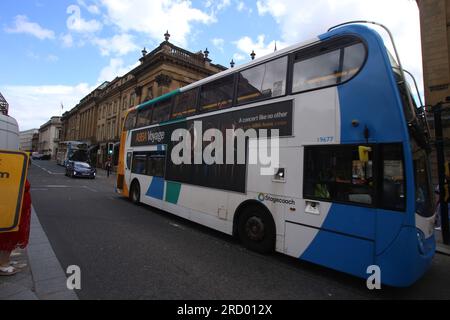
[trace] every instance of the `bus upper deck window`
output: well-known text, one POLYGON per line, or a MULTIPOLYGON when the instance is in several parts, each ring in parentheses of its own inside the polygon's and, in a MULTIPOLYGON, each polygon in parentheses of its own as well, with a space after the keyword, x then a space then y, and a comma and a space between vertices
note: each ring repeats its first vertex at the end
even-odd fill
POLYGON ((130 130, 134 128, 135 126, 137 113, 136 111, 132 111, 130 112, 129 112, 125 121, 124 130, 130 130))
POLYGON ((234 76, 230 75, 212 82, 204 85, 201 89, 200 98, 200 108, 201 112, 205 112, 217 110, 226 108, 231 106, 233 98, 234 84, 234 76))
POLYGON ((141 110, 138 113, 136 124, 136 128, 137 128, 149 125, 151 124, 152 110, 152 108, 150 107, 145 108, 147 109, 141 110))
POLYGON ((303 91, 337 84, 339 70, 340 50, 330 52, 306 60, 300 61, 294 64, 293 92, 303 91))
POLYGON ((366 49, 362 42, 351 37, 342 39, 334 40, 329 43, 325 42, 315 47, 305 49, 296 53, 294 62, 292 92, 299 92, 337 85, 350 79, 359 71, 364 63, 366 56, 366 49))
POLYGON ((344 48, 343 65, 342 70, 341 83, 349 79, 358 72, 364 62, 365 58, 365 48, 362 43, 358 43, 344 48))
POLYGON ((169 120, 170 117, 171 99, 167 99, 169 100, 162 101, 154 105, 153 110, 152 124, 154 124, 165 121, 169 120))
POLYGON ((285 94, 286 90, 287 58, 286 56, 279 59, 268 62, 243 71, 239 73, 238 96, 238 103, 244 103, 269 98, 281 96, 285 94))
POLYGON ((198 89, 197 88, 181 93, 174 98, 174 103, 171 117, 174 118, 186 117, 192 115, 196 112, 196 105, 198 89))

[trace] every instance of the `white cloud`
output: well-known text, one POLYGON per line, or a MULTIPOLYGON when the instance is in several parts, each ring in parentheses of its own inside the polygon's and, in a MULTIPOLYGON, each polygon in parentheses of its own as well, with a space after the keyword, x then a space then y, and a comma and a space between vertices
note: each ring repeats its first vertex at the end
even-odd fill
MULTIPOLYGON (((250 53, 254 50, 257 59, 258 58, 274 52, 276 42, 277 49, 281 49, 287 46, 287 44, 281 41, 277 41, 273 40, 265 44, 265 35, 262 34, 258 36, 256 41, 247 36, 245 36, 234 42, 237 48, 250 60, 250 53)), ((239 60, 244 60, 243 58, 239 60)), ((240 58, 243 56, 239 56, 240 58)))
POLYGON ((113 58, 109 60, 109 65, 108 65, 102 69, 98 78, 98 83, 101 83, 105 81, 111 81, 117 77, 122 76, 134 68, 140 63, 136 62, 135 64, 127 66, 124 66, 124 62, 123 59, 119 58, 113 58))
POLYGON ((133 41, 134 37, 128 34, 123 34, 119 35, 115 35, 111 38, 106 39, 96 38, 91 41, 100 48, 101 55, 106 56, 113 54, 120 56, 126 55, 130 52, 138 50, 139 48, 133 41))
POLYGON ((49 62, 57 62, 59 59, 59 57, 53 54, 49 54, 48 56, 47 54, 46 60, 49 62))
POLYGON ((213 38, 211 41, 216 48, 220 50, 218 51, 224 52, 224 46, 225 42, 224 39, 218 38, 213 38))
POLYGON ((234 63, 235 62, 239 62, 245 60, 246 60, 246 56, 242 55, 244 54, 239 53, 235 53, 233 56, 234 63))
POLYGON ((73 40, 73 36, 69 33, 70 34, 65 34, 61 35, 60 39, 61 39, 63 47, 69 48, 73 46, 74 41, 73 40))
POLYGON ((268 14, 266 13, 272 14, 275 18, 280 19, 278 18, 284 15, 285 15, 287 11, 285 3, 282 1, 272 0, 268 0, 264 1, 257 1, 257 5, 258 13, 261 15, 268 14))
POLYGON ((205 7, 211 9, 215 12, 220 11, 226 8, 231 5, 231 0, 207 0, 205 3, 205 7))
POLYGON ((4 29, 8 33, 20 33, 29 34, 41 40, 50 39, 54 39, 55 35, 53 31, 42 27, 37 23, 29 21, 27 16, 23 15, 16 15, 14 23, 14 27, 4 29))
POLYGON ((39 60, 40 58, 40 56, 36 53, 32 51, 27 51, 27 57, 33 60, 39 60))
POLYGON ((237 1, 236 4, 236 9, 238 12, 242 12, 247 11, 250 15, 253 11, 254 10, 250 7, 246 5, 244 1, 237 1))
POLYGON ((231 1, 229 0, 218 0, 220 1, 215 1, 215 6, 218 11, 222 10, 228 7, 231 3, 231 1))
POLYGON ((70 5, 65 12, 70 15, 67 21, 67 28, 72 31, 82 33, 93 33, 102 30, 102 24, 94 19, 88 21, 83 19, 81 16, 81 11, 79 6, 75 5, 70 5))
POLYGON ((146 0, 131 0, 127 1, 119 0, 100 0, 106 9, 109 22, 119 27, 124 32, 134 31, 148 35, 153 39, 159 42, 163 41, 163 35, 168 29, 172 36, 170 41, 182 46, 186 46, 188 37, 192 31, 192 23, 210 24, 216 20, 213 16, 193 7, 190 1, 166 0, 154 0, 150 1, 146 0))
POLYGON ((100 14, 100 10, 98 6, 95 4, 87 4, 86 1, 82 0, 77 0, 77 3, 81 6, 88 10, 89 13, 96 15, 100 14))
POLYGON ((1 91, 10 106, 9 112, 12 117, 16 118, 19 124, 20 130, 27 130, 33 128, 38 128, 43 124, 49 120, 51 116, 61 116, 61 102, 65 106, 64 112, 69 110, 77 104, 79 100, 89 93, 93 88, 89 87, 85 82, 74 86, 61 85, 25 86, 2 86, 1 91))
POLYGON ((59 60, 59 57, 53 54, 49 54, 45 56, 42 56, 32 51, 27 51, 26 56, 31 59, 37 61, 56 62, 59 60))
MULTIPOLYGON (((363 1, 349 0, 258 0, 257 7, 259 15, 271 15, 280 27, 283 41, 290 44, 309 39, 326 32, 329 27, 346 21, 357 20, 370 20, 382 23, 391 30, 397 45, 403 66, 414 74, 419 83, 419 87, 423 90, 420 26, 418 8, 415 1, 403 0, 367 0, 363 1)), ((383 30, 380 33, 390 49, 389 43, 383 30)))

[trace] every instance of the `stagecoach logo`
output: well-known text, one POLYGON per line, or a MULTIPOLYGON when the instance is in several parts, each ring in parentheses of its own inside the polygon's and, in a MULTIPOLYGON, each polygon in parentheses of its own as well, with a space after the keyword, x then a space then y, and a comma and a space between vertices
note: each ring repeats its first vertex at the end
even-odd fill
POLYGON ((275 204, 278 203, 290 205, 295 205, 295 200, 293 199, 289 199, 277 198, 270 195, 269 194, 259 193, 257 199, 262 202, 267 201, 271 202, 275 204))

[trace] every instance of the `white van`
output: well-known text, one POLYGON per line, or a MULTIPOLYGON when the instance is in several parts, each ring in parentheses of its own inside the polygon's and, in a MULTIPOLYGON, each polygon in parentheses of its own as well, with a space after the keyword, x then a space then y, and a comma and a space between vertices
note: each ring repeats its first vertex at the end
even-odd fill
POLYGON ((0 114, 0 149, 7 150, 19 150, 19 130, 17 121, 11 117, 6 115, 0 114))

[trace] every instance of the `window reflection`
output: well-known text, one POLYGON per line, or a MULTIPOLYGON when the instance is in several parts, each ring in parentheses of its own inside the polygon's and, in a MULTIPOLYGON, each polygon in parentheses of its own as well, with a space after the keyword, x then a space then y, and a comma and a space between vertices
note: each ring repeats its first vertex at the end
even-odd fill
POLYGON ((279 59, 260 65, 244 71, 240 72, 239 76, 238 93, 238 103, 243 103, 257 100, 270 98, 284 95, 286 91, 287 56, 279 59))

